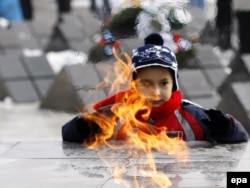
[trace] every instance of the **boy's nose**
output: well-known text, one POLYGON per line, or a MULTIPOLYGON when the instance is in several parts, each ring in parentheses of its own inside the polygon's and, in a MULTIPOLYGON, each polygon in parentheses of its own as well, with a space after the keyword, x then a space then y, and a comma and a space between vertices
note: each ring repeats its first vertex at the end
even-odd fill
POLYGON ((154 87, 155 94, 157 97, 160 96, 161 92, 160 93, 160 88, 157 86, 154 87))

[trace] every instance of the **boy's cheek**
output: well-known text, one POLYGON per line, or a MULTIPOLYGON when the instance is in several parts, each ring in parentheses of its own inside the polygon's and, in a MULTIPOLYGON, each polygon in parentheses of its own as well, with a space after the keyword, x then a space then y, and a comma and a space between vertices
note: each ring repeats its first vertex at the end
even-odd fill
POLYGON ((158 100, 158 97, 155 91, 152 87, 146 87, 139 85, 138 84, 136 88, 140 96, 144 97, 146 100, 151 101, 158 100))
POLYGON ((147 90, 143 90, 145 91, 141 91, 139 92, 141 96, 143 96, 147 102, 151 102, 159 99, 157 95, 156 96, 155 92, 147 90))
POLYGON ((146 88, 142 86, 140 86, 136 88, 139 94, 142 95, 146 95, 144 96, 149 95, 150 95, 151 92, 149 88, 146 88))
POLYGON ((153 96, 155 92, 154 91, 152 87, 149 87, 139 86, 138 85, 137 90, 141 95, 149 96, 153 96))

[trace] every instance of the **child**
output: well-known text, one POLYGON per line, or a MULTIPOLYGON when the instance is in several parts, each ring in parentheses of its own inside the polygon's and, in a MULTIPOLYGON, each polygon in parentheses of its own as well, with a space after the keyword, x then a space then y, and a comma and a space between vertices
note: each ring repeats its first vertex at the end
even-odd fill
MULTIPOLYGON (((135 113, 136 121, 132 122, 136 125, 142 122, 148 126, 141 128, 147 134, 157 134, 161 130, 165 130, 167 135, 170 137, 180 136, 184 141, 205 140, 214 143, 231 143, 244 142, 249 139, 249 135, 241 124, 232 115, 226 114, 218 110, 212 109, 207 110, 197 105, 182 99, 182 94, 179 89, 178 80, 178 72, 176 59, 174 54, 171 50, 164 46, 162 37, 158 33, 153 33, 144 39, 145 45, 140 47, 133 51, 132 61, 134 68, 132 75, 132 80, 135 84, 135 89, 131 88, 131 90, 118 93, 113 96, 107 98, 94 105, 96 112, 92 115, 99 118, 99 121, 95 121, 88 115, 78 115, 68 122, 62 127, 62 136, 64 141, 79 142, 91 141, 95 140, 95 135, 102 135, 104 130, 100 124, 104 122, 114 120, 117 124, 121 124, 117 116, 115 110, 120 108, 113 108, 117 103, 131 100, 134 90, 138 91, 139 95, 143 96, 147 105, 151 107, 147 116, 148 111, 144 109, 140 109, 135 113)), ((118 125, 113 127, 118 130, 111 132, 113 133, 105 138, 109 139, 126 139, 126 129, 122 126, 118 125)))

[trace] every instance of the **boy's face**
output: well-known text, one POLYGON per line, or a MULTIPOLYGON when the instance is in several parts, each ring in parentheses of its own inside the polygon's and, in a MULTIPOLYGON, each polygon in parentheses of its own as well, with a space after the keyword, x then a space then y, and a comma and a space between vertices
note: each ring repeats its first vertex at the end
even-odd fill
POLYGON ((152 107, 157 107, 169 100, 172 94, 173 84, 173 80, 171 72, 168 68, 165 68, 156 66, 154 67, 149 67, 141 69, 138 70, 136 77, 136 86, 137 90, 141 93, 148 99, 151 104, 152 102, 152 107))

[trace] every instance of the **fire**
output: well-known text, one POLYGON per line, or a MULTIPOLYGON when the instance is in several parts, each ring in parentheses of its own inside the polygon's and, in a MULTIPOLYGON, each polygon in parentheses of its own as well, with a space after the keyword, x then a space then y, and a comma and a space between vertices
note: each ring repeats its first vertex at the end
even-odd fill
MULTIPOLYGON (((97 123, 102 128, 102 133, 96 135, 92 143, 88 143, 89 148, 98 150, 101 145, 107 145, 115 151, 127 150, 130 154, 131 158, 137 160, 144 164, 137 168, 133 173, 133 185, 130 183, 125 184, 126 187, 131 187, 142 188, 144 186, 138 177, 145 177, 149 178, 151 183, 160 187, 170 187, 172 184, 167 175, 162 172, 158 171, 154 159, 154 152, 163 152, 167 155, 171 155, 181 160, 187 160, 187 147, 185 142, 179 137, 172 138, 168 137, 164 128, 156 130, 148 121, 151 109, 150 105, 147 101, 147 97, 137 91, 136 86, 136 82, 131 80, 131 72, 133 69, 131 59, 128 54, 124 53, 124 58, 120 58, 116 51, 114 49, 114 54, 117 61, 115 68, 116 79, 113 83, 111 90, 119 90, 119 86, 129 83, 129 87, 130 89, 123 92, 121 96, 117 97, 116 102, 111 108, 112 116, 106 116, 98 112, 86 115, 87 118, 97 123), (112 142, 113 139, 118 140, 123 140, 123 144, 117 145, 112 142)), ((123 177, 128 171, 127 167, 123 164, 117 164, 112 171, 114 176, 115 182, 119 183, 123 181, 123 177)))

